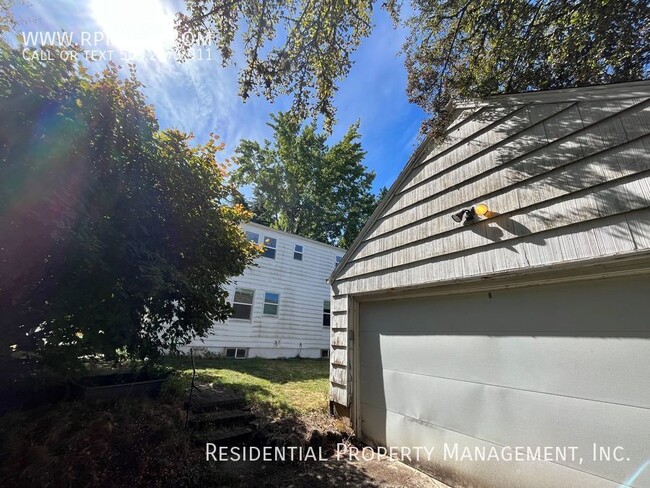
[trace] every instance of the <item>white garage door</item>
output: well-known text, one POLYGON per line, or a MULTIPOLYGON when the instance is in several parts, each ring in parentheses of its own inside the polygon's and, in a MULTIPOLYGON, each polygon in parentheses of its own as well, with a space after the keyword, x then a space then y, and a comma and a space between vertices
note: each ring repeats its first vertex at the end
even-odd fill
POLYGON ((360 303, 359 380, 361 435, 368 442, 382 446, 411 448, 411 461, 418 457, 427 469, 444 476, 457 486, 515 487, 650 487, 650 277, 627 278, 413 299, 360 303), (546 461, 530 461, 534 456, 543 456, 546 461))

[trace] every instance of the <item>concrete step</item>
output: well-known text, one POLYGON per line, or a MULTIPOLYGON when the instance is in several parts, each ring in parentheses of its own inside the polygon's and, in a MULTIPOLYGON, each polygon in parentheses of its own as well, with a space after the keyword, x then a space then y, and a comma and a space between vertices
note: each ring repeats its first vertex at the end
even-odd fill
POLYGON ((193 414, 190 418, 189 423, 194 428, 208 424, 213 424, 218 426, 238 424, 246 423, 254 418, 253 414, 249 411, 236 409, 238 410, 223 410, 198 414, 193 414))
POLYGON ((252 435, 253 431, 250 427, 235 426, 237 427, 224 428, 213 430, 196 431, 191 436, 196 445, 203 445, 207 443, 212 443, 219 446, 232 446, 247 440, 252 435))

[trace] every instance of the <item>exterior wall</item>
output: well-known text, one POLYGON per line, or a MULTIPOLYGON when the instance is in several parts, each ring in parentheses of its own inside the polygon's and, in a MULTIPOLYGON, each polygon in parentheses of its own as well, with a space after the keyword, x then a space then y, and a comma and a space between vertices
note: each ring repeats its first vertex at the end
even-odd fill
POLYGON ((228 287, 231 304, 236 287, 255 290, 251 320, 231 318, 224 323, 215 323, 212 334, 202 341, 198 340, 189 346, 215 354, 223 354, 226 348, 248 348, 248 357, 264 357, 269 358, 297 356, 319 358, 323 349, 329 349, 330 327, 323 327, 323 301, 330 299, 330 289, 327 279, 335 267, 337 256, 342 256, 344 251, 321 243, 252 223, 244 224, 244 230, 259 234, 261 243, 265 236, 277 239, 276 259, 261 257, 228 287), (265 291, 280 294, 278 316, 263 315, 264 297, 265 291), (303 245, 303 261, 294 260, 294 244, 303 245))
MULTIPOLYGON (((598 87, 496 97, 481 104, 460 106, 442 144, 423 143, 413 157, 344 259, 332 283, 333 295, 348 304, 354 296, 436 286, 544 269, 574 263, 586 263, 605 257, 629 256, 650 251, 650 81, 598 87), (465 226, 454 222, 450 215, 479 203, 486 203, 493 215, 465 226)), ((351 402, 350 369, 353 363, 348 356, 346 367, 332 363, 332 400, 349 406, 351 402)), ((332 336, 348 350, 353 340, 347 332, 349 323, 346 317, 338 323, 341 332, 332 336)), ((347 307, 343 316, 350 317, 347 307)))

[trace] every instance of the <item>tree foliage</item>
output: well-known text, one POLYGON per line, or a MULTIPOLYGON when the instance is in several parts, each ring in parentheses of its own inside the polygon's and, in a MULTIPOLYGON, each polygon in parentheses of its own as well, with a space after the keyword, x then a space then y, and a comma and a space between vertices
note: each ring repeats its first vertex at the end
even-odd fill
POLYGON ((257 141, 243 140, 236 150, 236 158, 239 165, 233 176, 233 182, 239 185, 252 185, 253 198, 250 206, 257 220, 279 229, 323 242, 347 247, 356 236, 373 210, 376 202, 370 188, 375 176, 362 163, 365 154, 359 141, 358 124, 352 125, 340 141, 329 148, 326 135, 317 132, 314 125, 301 126, 288 112, 272 116, 273 142, 266 140, 261 146, 257 141))
POLYGON ((432 114, 439 114, 450 96, 479 97, 495 94, 562 88, 636 80, 648 77, 650 58, 650 5, 644 0, 513 0, 497 2, 490 0, 453 0, 438 2, 419 0, 413 3, 417 13, 407 21, 411 33, 404 46, 408 76, 408 94, 410 99, 432 114))
POLYGON ((219 50, 224 65, 231 63, 234 57, 233 47, 241 20, 247 24, 241 39, 246 62, 239 75, 240 94, 245 100, 252 93, 263 94, 270 100, 287 93, 294 95, 293 113, 301 120, 310 115, 325 114, 326 128, 330 129, 336 113, 331 100, 337 89, 337 82, 347 75, 352 65, 350 55, 358 46, 361 39, 368 36, 371 30, 372 0, 343 1, 339 0, 248 0, 227 1, 210 0, 185 0, 187 12, 176 14, 176 27, 178 34, 177 50, 183 60, 190 55, 195 42, 207 39, 214 40, 219 50), (282 43, 273 44, 278 34, 282 33, 282 43))
MULTIPOLYGON (((432 120, 442 113, 451 97, 467 97, 633 80, 647 78, 650 72, 650 6, 646 0, 411 0, 411 17, 401 18, 401 1, 388 0, 381 3, 397 24, 404 23, 411 32, 404 46, 408 76, 407 95, 433 117, 423 126, 430 129, 432 120)), ((199 36, 215 38, 225 65, 233 60, 238 24, 244 20, 243 49, 244 64, 239 75, 240 93, 245 99, 253 91, 264 93, 269 99, 288 92, 294 96, 294 110, 301 116, 311 113, 324 114, 327 128, 331 127, 335 112, 332 101, 338 82, 350 72, 352 54, 362 40, 372 32, 371 13, 375 2, 368 0, 246 0, 231 2, 212 0, 185 0, 187 12, 177 14, 178 50, 186 55, 199 36)))
POLYGON ((22 45, 14 49, 0 40, 0 278, 2 345, 18 343, 23 348, 54 352, 67 351, 68 358, 83 352, 101 352, 111 357, 120 349, 143 356, 187 342, 193 335, 204 336, 216 320, 225 320, 231 312, 223 286, 231 276, 240 274, 256 252, 238 227, 246 212, 223 204, 232 190, 225 182, 225 168, 215 160, 222 147, 213 136, 206 144, 193 146, 189 135, 173 130, 160 131, 152 107, 146 104, 134 67, 124 80, 114 64, 92 77, 80 63, 61 60, 60 49, 53 46, 44 48, 52 53, 51 61, 25 60, 22 45))

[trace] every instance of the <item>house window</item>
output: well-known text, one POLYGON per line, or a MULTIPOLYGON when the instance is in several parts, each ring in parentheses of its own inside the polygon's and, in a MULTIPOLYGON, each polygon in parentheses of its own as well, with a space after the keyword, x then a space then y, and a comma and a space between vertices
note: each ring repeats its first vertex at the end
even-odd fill
POLYGON ((328 358, 330 357, 330 353, 329 349, 321 349, 321 358, 328 358))
POLYGON ((245 348, 226 348, 226 356, 227 358, 231 358, 242 359, 247 357, 247 352, 249 351, 245 348))
POLYGON ((303 246, 301 245, 296 244, 294 247, 294 259, 302 261, 303 257, 303 246))
POLYGON ((330 325, 331 312, 330 305, 330 301, 326 299, 323 303, 323 318, 322 325, 325 327, 329 327, 330 325))
POLYGON ((259 237, 261 236, 257 233, 249 231, 246 231, 246 238, 250 241, 256 244, 259 242, 259 237))
POLYGON ((336 256, 335 259, 335 267, 339 265, 342 259, 342 256, 336 256))
POLYGON ((271 315, 276 316, 278 315, 279 299, 279 294, 275 293, 267 292, 265 294, 263 312, 264 315, 271 315))
POLYGON ((254 290, 236 288, 233 303, 234 313, 232 318, 248 320, 251 320, 254 294, 254 290))
POLYGON ((275 259, 276 253, 277 239, 266 236, 264 238, 264 249, 263 256, 268 258, 275 259))

